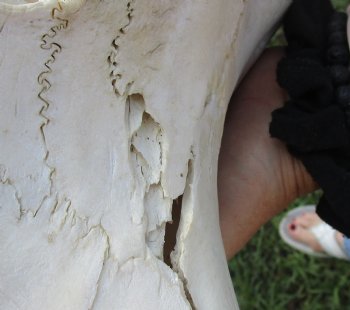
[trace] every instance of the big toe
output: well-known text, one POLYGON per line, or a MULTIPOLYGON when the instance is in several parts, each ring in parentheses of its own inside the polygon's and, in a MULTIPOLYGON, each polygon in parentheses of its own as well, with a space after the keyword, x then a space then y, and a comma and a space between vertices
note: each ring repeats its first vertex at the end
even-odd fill
POLYGON ((322 222, 322 221, 316 213, 306 213, 304 214, 303 214, 294 219, 293 223, 298 226, 301 226, 305 228, 310 228, 322 222))
POLYGON ((296 225, 292 224, 289 228, 289 232, 291 237, 295 240, 300 242, 308 246, 313 249, 313 250, 318 252, 322 252, 323 250, 319 243, 313 234, 306 228, 300 225, 296 225))

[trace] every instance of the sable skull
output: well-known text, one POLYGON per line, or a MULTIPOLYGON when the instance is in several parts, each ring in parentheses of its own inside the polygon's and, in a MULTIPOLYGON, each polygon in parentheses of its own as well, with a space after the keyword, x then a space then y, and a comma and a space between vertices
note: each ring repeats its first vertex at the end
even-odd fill
POLYGON ((159 309, 238 309, 228 271, 219 228, 216 184, 217 162, 226 109, 231 94, 238 80, 261 51, 273 29, 290 0, 220 0, 216 1, 174 0, 41 0, 37 1, 3 0, 0 4, 0 92, 1 96, 0 137, 0 308, 5 310, 20 309, 159 309), (171 255, 172 269, 163 262, 163 248, 166 222, 171 221, 172 201, 182 195, 182 210, 175 249, 171 255))

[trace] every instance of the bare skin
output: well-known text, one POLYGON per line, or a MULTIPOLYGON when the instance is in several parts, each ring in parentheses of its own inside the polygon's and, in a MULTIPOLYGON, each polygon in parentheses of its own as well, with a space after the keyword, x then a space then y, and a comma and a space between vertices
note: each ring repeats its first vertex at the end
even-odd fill
POLYGON ((271 49, 264 52, 260 58, 241 83, 231 100, 227 113, 219 162, 218 187, 219 191, 220 223, 227 258, 231 258, 239 251, 264 223, 284 209, 289 203, 299 196, 315 190, 317 186, 300 161, 291 156, 283 143, 270 137, 268 129, 271 118, 271 112, 282 105, 286 98, 286 94, 278 85, 276 81, 276 65, 283 55, 283 49, 271 49))
MULTIPOLYGON (((313 213, 306 213, 296 218, 288 228, 290 236, 296 240, 306 244, 311 247, 314 251, 323 252, 323 248, 322 247, 314 236, 309 229, 321 223, 322 221, 317 214, 313 213)), ((336 232, 335 237, 339 245, 343 248, 343 236, 340 232, 336 232)))

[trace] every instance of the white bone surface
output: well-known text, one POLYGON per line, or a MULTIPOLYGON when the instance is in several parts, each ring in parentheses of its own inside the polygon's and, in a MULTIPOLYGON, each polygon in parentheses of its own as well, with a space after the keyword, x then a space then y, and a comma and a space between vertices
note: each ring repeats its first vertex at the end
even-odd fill
POLYGON ((218 309, 222 310, 238 308, 227 267, 219 228, 216 184, 217 162, 225 114, 230 95, 242 74, 262 50, 272 29, 289 3, 289 0, 128 0, 40 0, 36 1, 2 0, 0 4, 0 293, 0 309, 66 310, 95 309, 218 309), (172 269, 163 262, 165 224, 171 220, 172 201, 183 194, 181 218, 175 250, 172 254, 172 269))

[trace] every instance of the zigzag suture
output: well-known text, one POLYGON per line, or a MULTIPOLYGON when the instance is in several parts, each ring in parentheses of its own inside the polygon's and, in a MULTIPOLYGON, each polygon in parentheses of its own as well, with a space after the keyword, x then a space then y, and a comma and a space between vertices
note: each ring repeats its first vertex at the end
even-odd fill
MULTIPOLYGON (((121 37, 122 36, 126 34, 127 27, 129 26, 132 21, 134 8, 133 8, 132 4, 134 3, 134 0, 132 0, 127 3, 126 9, 127 15, 127 22, 124 26, 119 29, 118 34, 112 42, 111 44, 112 50, 108 57, 107 58, 108 63, 111 69, 109 77, 110 77, 111 82, 113 89, 115 93, 118 97, 122 95, 118 89, 116 84, 118 80, 122 79, 122 74, 118 70, 118 53, 119 47, 118 42, 121 37)), ((127 84, 129 88, 133 82, 127 84)))
POLYGON ((41 110, 40 108, 39 114, 44 120, 40 127, 40 131, 45 148, 45 155, 44 159, 45 165, 49 168, 50 172, 50 191, 49 195, 44 197, 38 209, 35 211, 34 215, 35 217, 38 211, 39 211, 45 200, 51 196, 53 183, 52 179, 56 169, 48 164, 49 151, 47 147, 45 135, 45 127, 49 124, 50 120, 44 113, 49 109, 50 105, 49 99, 45 95, 51 87, 51 84, 49 80, 49 76, 52 72, 52 65, 56 60, 57 55, 62 51, 61 45, 57 43, 54 39, 59 32, 67 29, 68 25, 68 20, 62 18, 57 15, 63 12, 63 8, 59 0, 57 2, 57 6, 51 10, 51 19, 58 21, 58 24, 50 28, 48 32, 43 35, 42 34, 40 48, 44 50, 50 51, 50 55, 48 59, 44 64, 45 69, 38 76, 37 80, 39 84, 42 88, 38 94, 38 97, 42 103, 41 110))

